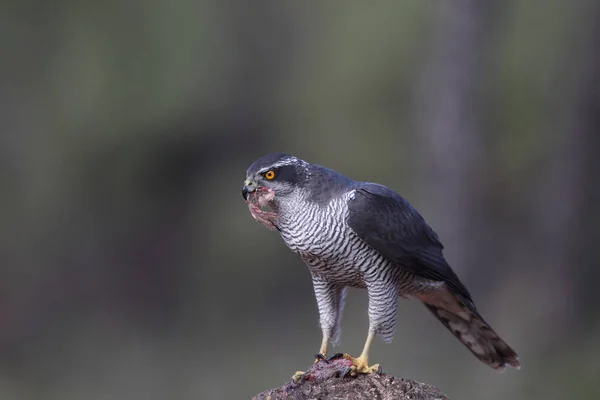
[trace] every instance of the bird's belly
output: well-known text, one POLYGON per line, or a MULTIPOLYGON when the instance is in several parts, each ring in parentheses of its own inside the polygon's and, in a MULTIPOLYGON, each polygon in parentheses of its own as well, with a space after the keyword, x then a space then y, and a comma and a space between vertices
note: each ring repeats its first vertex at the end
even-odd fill
POLYGON ((321 258, 309 253, 300 253, 302 258, 309 268, 312 273, 318 275, 327 281, 341 285, 361 288, 365 288, 364 277, 362 271, 355 263, 337 259, 325 258, 321 258))
POLYGON ((364 288, 364 271, 367 264, 373 261, 373 257, 365 257, 364 252, 358 251, 361 243, 359 238, 351 234, 338 232, 336 238, 323 236, 318 239, 314 238, 303 245, 302 243, 290 246, 292 250, 299 254, 312 273, 320 276, 330 282, 346 286, 364 288))

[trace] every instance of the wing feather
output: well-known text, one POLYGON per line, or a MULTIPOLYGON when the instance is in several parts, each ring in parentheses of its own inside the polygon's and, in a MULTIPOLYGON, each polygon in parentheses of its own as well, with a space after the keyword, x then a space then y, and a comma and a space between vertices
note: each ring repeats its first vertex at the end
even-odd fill
POLYGON ((355 195, 348 203, 349 210, 348 223, 351 229, 364 241, 399 267, 408 270, 418 276, 432 280, 445 282, 451 290, 462 297, 463 301, 471 307, 473 303, 470 294, 446 261, 442 252, 443 247, 437 235, 418 212, 401 196, 387 187, 378 184, 360 182, 355 187, 355 195))

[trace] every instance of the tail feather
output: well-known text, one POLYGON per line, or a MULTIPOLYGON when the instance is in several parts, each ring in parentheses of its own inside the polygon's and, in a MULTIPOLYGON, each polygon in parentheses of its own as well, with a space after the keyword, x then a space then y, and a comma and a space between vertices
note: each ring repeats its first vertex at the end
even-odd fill
POLYGON ((469 307, 463 304, 459 299, 455 300, 460 304, 461 310, 457 313, 430 303, 424 303, 427 308, 481 361, 502 373, 506 365, 520 369, 519 358, 515 351, 505 342, 494 331, 477 312, 473 307, 469 307))

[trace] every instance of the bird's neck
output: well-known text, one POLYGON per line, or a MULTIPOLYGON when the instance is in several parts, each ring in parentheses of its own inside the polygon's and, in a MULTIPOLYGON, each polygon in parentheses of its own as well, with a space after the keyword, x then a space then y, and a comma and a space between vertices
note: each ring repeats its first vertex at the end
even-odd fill
POLYGON ((277 212, 282 222, 294 220, 298 213, 306 212, 311 206, 308 193, 299 189, 290 195, 286 196, 285 201, 280 201, 275 195, 275 205, 277 209, 277 212))

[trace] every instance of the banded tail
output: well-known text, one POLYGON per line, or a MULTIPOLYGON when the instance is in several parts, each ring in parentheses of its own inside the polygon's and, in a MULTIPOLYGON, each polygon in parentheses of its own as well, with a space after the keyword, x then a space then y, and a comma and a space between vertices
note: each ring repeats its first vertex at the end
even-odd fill
MULTIPOLYGON (((428 302, 424 304, 442 323, 450 331, 481 361, 500 372, 504 371, 506 365, 520 369, 519 357, 516 353, 507 343, 503 341, 484 319, 479 314, 474 307, 465 304, 448 290, 445 297, 450 294, 455 300, 451 307, 442 307, 428 302), (461 306, 458 310, 456 306, 461 306)), ((448 306, 448 302, 444 302, 439 304, 448 306)))

